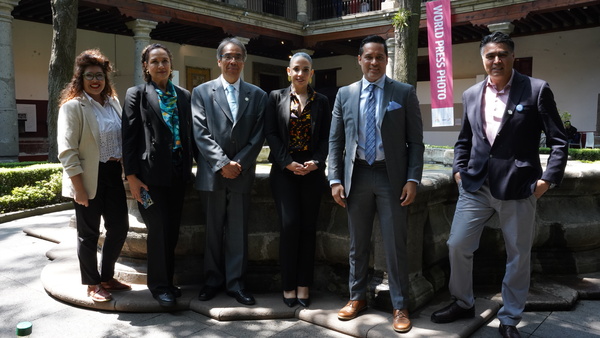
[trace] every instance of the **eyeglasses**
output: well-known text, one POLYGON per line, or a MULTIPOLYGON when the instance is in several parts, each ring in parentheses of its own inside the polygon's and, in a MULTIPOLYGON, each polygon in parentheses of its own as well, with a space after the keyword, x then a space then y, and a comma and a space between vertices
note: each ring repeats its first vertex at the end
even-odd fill
POLYGON ((101 72, 95 73, 96 74, 89 72, 83 74, 84 79, 90 81, 94 80, 94 78, 99 81, 103 81, 105 78, 105 77, 104 73, 101 72))
POLYGON ((227 54, 220 55, 221 59, 230 62, 234 60, 237 62, 244 62, 242 54, 231 54, 227 53, 227 54))

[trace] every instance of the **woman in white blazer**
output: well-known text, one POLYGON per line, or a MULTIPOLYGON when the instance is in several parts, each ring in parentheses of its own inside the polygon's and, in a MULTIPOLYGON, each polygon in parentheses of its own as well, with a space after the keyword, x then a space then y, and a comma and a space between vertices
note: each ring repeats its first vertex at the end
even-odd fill
POLYGON ((76 58, 73 78, 62 92, 57 129, 58 157, 64 169, 62 194, 73 199, 76 217, 78 242, 77 250, 80 266, 82 284, 87 286, 87 294, 94 302, 103 302, 112 300, 111 291, 130 290, 130 286, 114 279, 114 267, 126 238, 129 226, 126 199, 122 176, 121 108, 108 76, 112 69, 110 62, 98 49, 84 51, 76 58), (106 236, 98 269, 97 248, 100 231, 100 216, 104 217, 106 236))

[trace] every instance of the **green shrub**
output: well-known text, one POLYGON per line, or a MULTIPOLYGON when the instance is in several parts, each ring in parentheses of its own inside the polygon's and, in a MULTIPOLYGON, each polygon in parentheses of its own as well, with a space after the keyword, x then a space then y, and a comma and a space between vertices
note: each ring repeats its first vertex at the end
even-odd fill
POLYGON ((63 202, 69 200, 61 196, 62 182, 62 167, 58 164, 44 164, 31 166, 26 168, 0 169, 0 213, 4 213, 14 211, 32 208, 63 202))
MULTIPOLYGON (((585 149, 587 148, 581 149, 571 148, 568 150, 568 154, 571 160, 588 161, 592 162, 596 161, 600 161, 600 149, 585 149)), ((550 154, 550 148, 540 148, 540 154, 550 154)))
POLYGON ((38 164, 47 164, 47 162, 35 161, 25 161, 23 162, 12 162, 0 163, 0 168, 20 168, 38 164))
POLYGON ((39 181, 49 180, 52 175, 56 173, 62 173, 62 168, 60 164, 38 164, 22 168, 17 167, 15 168, 0 169, 0 196, 10 194, 14 188, 32 184, 39 181))

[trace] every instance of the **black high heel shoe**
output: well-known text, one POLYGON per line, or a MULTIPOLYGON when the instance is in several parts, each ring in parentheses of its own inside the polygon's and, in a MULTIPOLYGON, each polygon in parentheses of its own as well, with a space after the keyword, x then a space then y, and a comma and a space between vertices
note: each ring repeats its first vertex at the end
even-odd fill
POLYGON ((310 298, 297 298, 298 303, 302 306, 305 307, 309 307, 310 303, 310 298))
POLYGON ((291 307, 295 306, 298 300, 297 298, 285 298, 285 296, 283 296, 283 302, 289 307, 291 307))

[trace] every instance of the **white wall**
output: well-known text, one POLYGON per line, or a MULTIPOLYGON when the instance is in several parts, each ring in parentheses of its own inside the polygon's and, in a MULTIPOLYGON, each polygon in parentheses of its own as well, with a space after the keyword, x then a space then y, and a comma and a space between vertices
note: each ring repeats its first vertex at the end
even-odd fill
MULTIPOLYGON (((571 122, 581 131, 596 131, 598 109, 598 97, 600 93, 600 68, 597 63, 600 58, 600 27, 584 29, 514 38, 516 57, 533 57, 533 76, 547 81, 553 91, 559 111, 569 111, 572 115, 571 122)), ((453 45, 454 103, 460 102, 463 91, 477 82, 476 77, 485 74, 479 52, 479 42, 453 45)), ((447 132, 425 132, 424 139, 427 144, 453 145, 459 132, 447 132)), ((417 93, 421 103, 430 103, 429 82, 418 82, 417 93)), ((427 55, 427 50, 423 48, 419 50, 419 55, 427 55)), ((461 118, 462 112, 455 112, 455 117, 461 118)))
MULTIPOLYGON (((600 27, 583 29, 515 38, 516 57, 533 57, 533 76, 548 81, 554 93, 559 110, 571 112, 573 125, 582 131, 595 131, 600 87, 600 27)), ((52 25, 13 20, 13 37, 16 93, 17 99, 47 100, 47 78, 52 36, 52 25)), ((126 89, 133 85, 133 75, 134 63, 140 62, 140 56, 134 54, 133 37, 104 34, 90 31, 78 30, 77 53, 85 49, 98 47, 107 55, 118 71, 113 78, 120 98, 124 97, 126 89)), ((454 102, 460 102, 463 91, 476 82, 476 77, 484 74, 477 43, 453 45, 454 102)), ((216 60, 214 49, 162 42, 174 53, 173 68, 179 71, 180 85, 185 86, 185 66, 211 68, 211 77, 216 78, 220 73, 216 60)), ((337 74, 338 86, 346 85, 358 80, 362 75, 356 56, 341 56, 315 59, 314 69, 342 68, 337 74)), ((456 131, 429 131, 425 133, 425 143, 432 144, 453 145, 457 135, 456 131)), ((288 60, 275 60, 262 57, 249 56, 244 71, 244 79, 252 81, 252 61, 287 66, 288 60)), ((429 82, 418 82, 417 91, 421 103, 430 104, 429 82)), ((427 55, 427 49, 419 49, 419 55, 427 55)), ((455 117, 461 118, 462 112, 455 112, 455 117)))

